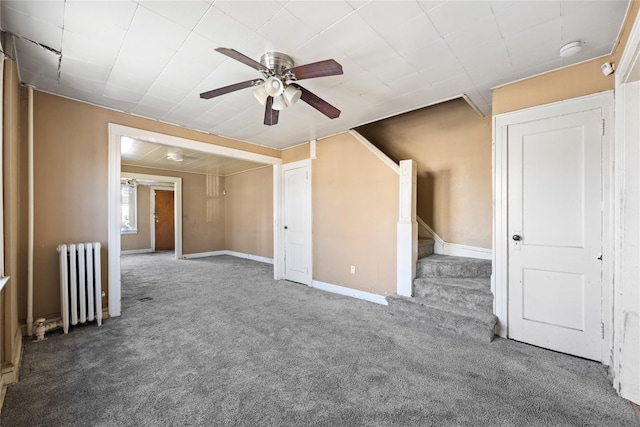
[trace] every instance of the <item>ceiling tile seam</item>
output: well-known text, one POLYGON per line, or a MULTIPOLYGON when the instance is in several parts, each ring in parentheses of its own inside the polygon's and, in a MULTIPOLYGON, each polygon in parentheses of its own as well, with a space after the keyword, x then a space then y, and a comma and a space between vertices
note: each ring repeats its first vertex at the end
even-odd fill
POLYGON ((160 14, 155 11, 144 5, 144 3, 138 3, 139 5, 140 6, 153 13, 164 18, 169 20, 175 24, 185 29, 189 30, 189 34, 190 34, 194 33, 193 29, 197 27, 204 18, 211 8, 215 7, 214 6, 210 4, 194 25, 190 28, 186 26, 185 26, 178 22, 173 20, 170 18, 160 14))
MULTIPOLYGON (((108 76, 106 77, 105 82, 108 84, 115 64, 120 56, 124 44, 128 34, 130 30, 131 24, 140 6, 140 4, 136 2, 136 8, 134 12, 132 14, 126 29, 126 32, 118 49, 118 53, 116 54, 115 59, 111 68, 108 76)), ((106 84, 105 87, 106 89, 106 84)))
MULTIPOLYGON (((351 9, 352 7, 352 11, 346 14, 336 21, 331 24, 331 25, 324 28, 308 41, 308 42, 314 39, 337 25, 344 20, 356 13, 357 9, 354 9, 352 5, 348 3, 347 4, 351 9)), ((290 14, 294 16, 301 22, 306 25, 303 21, 300 20, 300 18, 285 6, 283 9, 286 9, 290 14)), ((369 25, 368 22, 367 25, 369 25)))

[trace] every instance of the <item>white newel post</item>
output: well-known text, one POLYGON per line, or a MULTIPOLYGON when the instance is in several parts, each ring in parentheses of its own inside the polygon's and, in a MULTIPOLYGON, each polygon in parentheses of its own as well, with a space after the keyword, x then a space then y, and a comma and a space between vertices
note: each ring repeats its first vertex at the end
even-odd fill
POLYGON ((414 160, 402 160, 400 164, 399 189, 399 219, 397 229, 397 294, 403 296, 412 296, 412 284, 416 272, 418 233, 416 217, 416 210, 417 190, 416 186, 417 176, 417 169, 414 160))

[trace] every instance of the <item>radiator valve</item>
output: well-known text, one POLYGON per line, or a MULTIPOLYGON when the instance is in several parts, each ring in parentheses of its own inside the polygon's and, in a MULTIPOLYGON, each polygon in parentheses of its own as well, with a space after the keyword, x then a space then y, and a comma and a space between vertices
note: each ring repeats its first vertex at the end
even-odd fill
POLYGON ((45 335, 46 329, 44 324, 46 320, 45 318, 39 318, 35 320, 36 326, 36 331, 35 333, 36 337, 34 341, 41 341, 45 340, 45 335))
POLYGON ((50 330, 61 327, 63 322, 59 321, 55 321, 47 323, 45 318, 37 318, 34 323, 36 324, 36 330, 35 332, 36 338, 33 340, 37 342, 46 340, 45 333, 50 330))

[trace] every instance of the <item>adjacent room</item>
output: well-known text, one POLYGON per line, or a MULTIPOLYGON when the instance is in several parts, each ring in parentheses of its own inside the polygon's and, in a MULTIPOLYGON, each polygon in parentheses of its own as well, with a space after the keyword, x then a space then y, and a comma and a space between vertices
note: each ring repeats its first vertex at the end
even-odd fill
POLYGON ((1 0, 0 9, 2 145, 0 163, 0 414, 3 425, 638 425, 640 421, 640 299, 638 283, 640 224, 640 4, 639 0, 463 1, 299 1, 1 0))

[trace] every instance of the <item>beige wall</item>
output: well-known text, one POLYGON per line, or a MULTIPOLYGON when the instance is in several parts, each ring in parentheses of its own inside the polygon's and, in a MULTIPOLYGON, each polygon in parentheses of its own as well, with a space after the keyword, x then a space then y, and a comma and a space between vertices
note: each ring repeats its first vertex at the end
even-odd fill
POLYGON ((447 242, 487 248, 491 248, 492 224, 492 196, 491 121, 489 117, 481 118, 462 98, 391 118, 358 128, 359 132, 397 162, 401 160, 412 159, 417 162, 418 176, 418 191, 417 214, 424 221, 442 238, 447 242))
MULTIPOLYGON (((280 151, 211 135, 110 110, 36 91, 34 103, 35 135, 35 230, 34 315, 48 317, 59 313, 58 271, 56 247, 59 243, 96 240, 103 243, 104 248, 102 256, 103 290, 108 293, 107 268, 107 231, 108 123, 114 123, 233 148, 279 157, 280 151)), ((208 251, 211 246, 201 244, 185 235, 185 241, 196 242, 184 246, 185 253, 208 251)), ((197 183, 202 194, 207 183, 197 183)), ((194 221, 194 217, 188 217, 184 222, 194 221)), ((105 307, 109 297, 105 297, 102 303, 105 307)), ((21 286, 21 293, 26 294, 26 289, 21 286)))
POLYGON ((224 198, 226 216, 225 225, 226 246, 227 250, 269 258, 273 258, 273 167, 268 166, 225 177, 225 188, 226 194, 224 198))
POLYGON ((147 249, 151 249, 151 245, 150 196, 150 187, 147 185, 137 185, 137 201, 136 205, 137 209, 137 232, 121 234, 121 251, 147 249))
POLYGON ((26 180, 26 170, 21 168, 21 160, 25 151, 21 149, 22 137, 21 129, 24 125, 24 92, 20 89, 16 63, 10 60, 4 60, 3 138, 3 162, 4 240, 4 256, 5 276, 11 276, 0 295, 0 342, 2 370, 0 374, 0 382, 3 386, 8 383, 16 380, 21 343, 21 331, 18 321, 18 290, 26 285, 26 259, 25 254, 26 222, 22 215, 22 208, 26 209, 26 204, 22 193, 24 188, 21 184, 26 180))
MULTIPOLYGON (((169 171, 123 165, 121 171, 145 174, 177 177, 182 178, 183 206, 183 223, 182 227, 183 241, 183 254, 189 254, 216 251, 225 249, 225 218, 224 199, 222 194, 225 178, 214 175, 207 175, 192 173, 169 171)), ((150 195, 147 191, 147 212, 149 212, 150 195)), ((146 229, 150 230, 149 222, 147 222, 146 229)), ((139 213, 138 220, 142 218, 139 213)))
POLYGON ((349 134, 344 134, 317 141, 317 159, 312 162, 313 250, 313 279, 382 295, 396 293, 396 243, 398 215, 399 179, 398 175, 349 134), (350 274, 350 265, 356 266, 356 275, 350 274))
POLYGON ((283 164, 289 163, 306 159, 310 158, 310 143, 305 143, 282 151, 282 158, 283 164))
POLYGON ((601 72, 600 65, 607 61, 615 63, 619 60, 640 7, 640 2, 636 0, 631 2, 620 37, 613 54, 590 61, 547 73, 501 87, 494 90, 492 111, 494 115, 587 95, 614 89, 615 83, 615 73, 605 77, 601 72))

